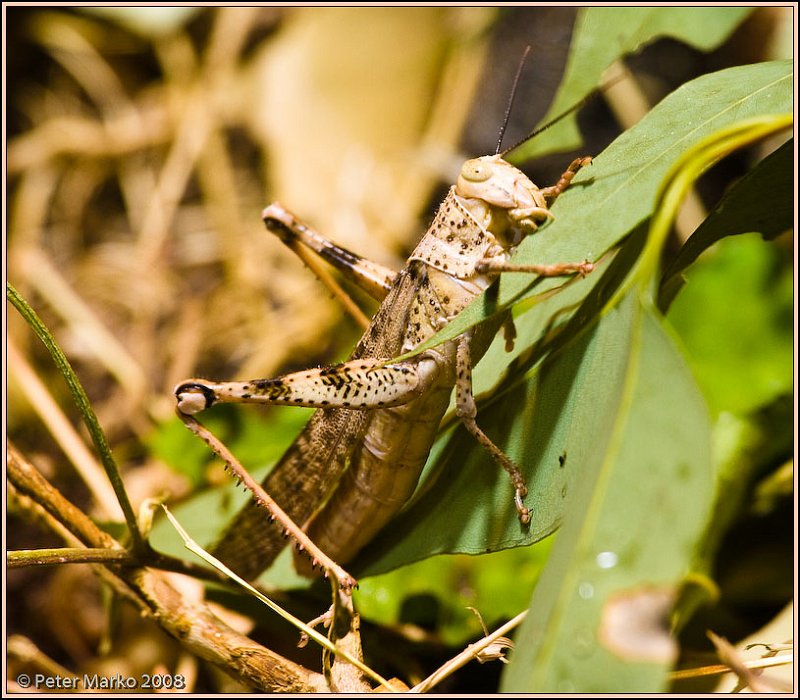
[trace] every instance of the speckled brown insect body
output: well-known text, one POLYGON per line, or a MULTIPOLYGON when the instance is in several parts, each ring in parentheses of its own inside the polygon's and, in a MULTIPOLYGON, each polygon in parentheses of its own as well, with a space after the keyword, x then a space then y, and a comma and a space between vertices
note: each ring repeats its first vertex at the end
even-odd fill
MULTIPOLYGON (((438 346, 399 362, 391 360, 418 347, 442 328, 493 283, 501 272, 512 271, 552 276, 589 273, 592 263, 516 266, 509 261, 516 246, 550 217, 549 205, 566 188, 577 170, 589 162, 589 158, 575 160, 556 185, 540 190, 519 170, 497 155, 467 160, 429 229, 398 274, 329 243, 279 205, 268 206, 263 215, 267 227, 293 248, 298 244, 313 250, 382 302, 349 361, 333 367, 303 371, 270 380, 218 383, 193 378, 175 388, 179 411, 191 415, 219 402, 251 402, 311 406, 319 409, 264 482, 264 488, 326 554, 339 563, 347 563, 401 509, 413 493, 455 386, 457 413, 466 428, 510 475, 515 503, 521 522, 528 523, 531 516, 523 501, 528 488, 518 467, 476 426, 471 374, 503 320, 490 328, 482 325, 438 346)), ((262 509, 253 502, 240 512, 214 549, 214 554, 241 575, 252 579, 268 566, 286 543, 280 528, 270 526, 262 509)))

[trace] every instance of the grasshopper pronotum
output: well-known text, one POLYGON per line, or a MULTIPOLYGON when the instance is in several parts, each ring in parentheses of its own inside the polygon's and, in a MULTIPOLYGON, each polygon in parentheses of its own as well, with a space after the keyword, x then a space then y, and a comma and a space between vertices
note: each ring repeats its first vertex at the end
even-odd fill
MULTIPOLYGON (((276 203, 265 208, 262 217, 267 227, 291 247, 307 246, 382 303, 348 362, 330 367, 297 372, 272 379, 217 383, 199 379, 186 380, 175 388, 179 413, 189 416, 223 401, 307 406, 319 409, 262 485, 267 493, 279 494, 280 505, 291 520, 302 525, 312 541, 335 562, 346 563, 382 528, 412 495, 455 386, 457 414, 472 435, 510 475, 519 520, 526 525, 532 516, 523 500, 528 490, 520 470, 477 426, 471 378, 472 367, 481 358, 498 328, 478 327, 405 361, 391 362, 434 335, 506 270, 548 276, 586 274, 594 268, 591 262, 517 266, 509 258, 520 241, 551 216, 548 208, 590 158, 576 158, 554 186, 539 189, 520 171, 497 154, 468 160, 440 207, 434 221, 399 273, 372 263, 327 241, 276 203)), ((285 544, 285 528, 268 527, 264 511, 252 502, 238 515, 213 552, 242 576, 252 579, 267 567, 285 544)))

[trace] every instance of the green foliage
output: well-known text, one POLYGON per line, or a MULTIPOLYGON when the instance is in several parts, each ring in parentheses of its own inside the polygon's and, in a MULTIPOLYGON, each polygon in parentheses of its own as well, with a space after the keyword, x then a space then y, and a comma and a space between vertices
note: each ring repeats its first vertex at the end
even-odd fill
MULTIPOLYGON (((162 424, 150 437, 148 442, 155 455, 162 459, 176 471, 190 478, 199 490, 187 502, 171 507, 175 515, 199 543, 209 544, 215 540, 224 526, 246 502, 250 497, 231 480, 223 487, 216 486, 205 490, 207 471, 215 458, 206 445, 187 430, 183 424, 176 418, 162 424)), ((307 420, 311 409, 297 409, 289 411, 270 411, 266 419, 257 411, 242 411, 239 407, 221 405, 210 410, 203 422, 223 440, 257 479, 262 479, 289 445, 307 420)), ((165 518, 159 518, 152 531, 150 541, 159 551, 179 557, 187 556, 182 540, 165 518)))
POLYGON ((488 627, 497 626, 498 622, 512 617, 528 605, 531 592, 551 549, 551 540, 545 540, 530 548, 505 550, 478 557, 461 555, 432 557, 381 575, 362 578, 356 597, 357 608, 370 621, 383 624, 410 623, 435 629, 445 643, 460 645, 482 633, 479 621, 467 607, 478 609, 488 627), (514 571, 514 586, 509 586, 508 571, 514 571))
MULTIPOLYGON (((308 419, 311 410, 301 408, 291 411, 269 411, 267 417, 257 410, 244 411, 232 405, 220 405, 204 415, 204 422, 210 430, 228 444, 242 462, 258 469, 275 462, 308 419)), ((206 471, 214 457, 205 445, 189 432, 180 420, 176 418, 161 424, 149 437, 147 443, 152 452, 175 470, 191 479, 196 486, 202 486, 205 482, 206 471)))
POLYGON ((793 169, 794 139, 790 139, 755 166, 745 177, 734 183, 711 213, 692 235, 666 269, 659 307, 666 309, 679 284, 675 279, 681 272, 697 259, 700 254, 714 243, 727 236, 758 231, 765 239, 772 240, 792 227, 792 210, 785 205, 794 197, 793 182, 785 176, 793 169))
MULTIPOLYGON (((508 369, 508 357, 498 342, 479 366, 482 386, 493 386, 537 362, 549 348, 538 343, 559 322, 575 313, 557 340, 566 348, 552 357, 523 385, 505 385, 501 404, 479 417, 481 425, 524 469, 532 485, 529 499, 536 515, 530 530, 520 527, 511 502, 509 484, 488 457, 458 439, 438 453, 430 471, 438 476, 437 485, 424 484, 417 499, 387 535, 378 539, 363 558, 368 572, 383 571, 435 553, 488 551, 530 543, 554 531, 564 516, 564 492, 571 489, 570 470, 559 467, 559 458, 565 451, 571 468, 606 445, 608 425, 619 409, 619 360, 630 352, 623 339, 611 338, 598 347, 592 322, 601 314, 633 265, 645 223, 652 216, 661 182, 684 152, 739 120, 791 110, 791 63, 778 62, 735 68, 699 78, 666 98, 642 121, 619 138, 576 178, 575 184, 554 207, 556 221, 523 243, 514 259, 522 263, 596 259, 629 236, 622 261, 602 267, 567 291, 544 299, 516 319, 520 337, 514 357, 519 364, 508 369)), ((531 280, 505 275, 497 297, 477 301, 428 344, 451 337, 521 298, 559 285, 558 280, 531 280)))
MULTIPOLYGON (((664 673, 674 657, 657 655, 636 663, 598 642, 599 630, 610 625, 608 605, 612 597, 633 596, 650 588, 670 590, 686 573, 698 534, 705 523, 712 493, 710 426, 703 401, 685 364, 656 317, 644 309, 632 295, 603 319, 597 332, 626 351, 615 353, 619 367, 610 390, 620 404, 609 427, 607 447, 598 446, 584 463, 547 568, 535 593, 530 615, 517 636, 518 649, 503 685, 504 690, 607 692, 635 688, 640 692, 654 692, 662 688, 664 673)), ((638 641, 631 632, 630 646, 651 642, 643 631, 638 641)), ((645 606, 637 611, 644 618, 651 614, 645 606)), ((585 409, 587 413, 598 410, 595 403, 585 409)))
MULTIPOLYGON (((718 264, 696 274, 674 303, 676 327, 687 334, 681 349, 650 296, 662 278, 656 262, 685 187, 720 156, 788 125, 787 119, 770 116, 791 111, 791 64, 784 62, 741 67, 703 77, 679 89, 601 154, 555 207, 557 220, 520 249, 519 261, 550 261, 594 258, 625 240, 613 262, 552 297, 530 296, 556 284, 504 278, 498 296, 478 302, 441 335, 450 335, 522 298, 530 310, 516 317, 521 339, 534 344, 518 347, 510 369, 496 349, 486 357, 482 386, 496 386, 491 409, 478 415, 482 427, 527 471, 534 522, 527 531, 516 521, 508 484, 489 459, 463 441, 464 435, 444 436, 419 495, 388 532, 378 537, 359 560, 363 574, 383 571, 434 553, 493 551, 538 540, 562 526, 533 597, 529 619, 516 637, 517 649, 502 688, 516 692, 663 691, 674 658, 662 619, 694 563, 713 512, 720 457, 712 453, 712 425, 705 405, 749 410, 791 387, 791 278, 775 245, 743 238, 724 246, 751 247, 731 258, 723 248, 718 264), (661 650, 651 658, 616 652, 601 637, 613 601, 637 603, 639 594, 645 600, 637 614, 655 620, 645 639, 628 639, 631 648, 653 641, 661 650), (729 379, 743 364, 752 366, 736 383, 729 379), (689 367, 708 378, 697 385, 689 367), (613 567, 597 563, 602 556, 613 556, 613 567), (651 220, 660 228, 646 239, 651 220), (737 313, 754 325, 737 323, 737 313)), ((749 199, 748 229, 758 220, 767 235, 791 214, 791 198, 749 199)), ((758 170, 785 187, 792 170, 768 165, 758 170)))
POLYGON ((776 246, 767 244, 755 233, 722 240, 709 258, 704 260, 688 273, 688 282, 670 308, 668 318, 682 339, 691 366, 714 414, 727 411, 740 415, 751 413, 783 394, 791 394, 793 385, 793 272, 788 260, 776 246))
MULTIPOLYGON (((601 84, 604 71, 625 55, 635 53, 660 37, 673 37, 704 51, 711 50, 721 44, 753 9, 745 7, 591 7, 580 10, 575 28, 565 75, 554 101, 541 123, 549 123, 601 84)), ((572 114, 552 126, 541 138, 532 140, 515 152, 515 159, 523 160, 552 151, 566 151, 579 147, 582 142, 577 127, 576 116, 572 114)))

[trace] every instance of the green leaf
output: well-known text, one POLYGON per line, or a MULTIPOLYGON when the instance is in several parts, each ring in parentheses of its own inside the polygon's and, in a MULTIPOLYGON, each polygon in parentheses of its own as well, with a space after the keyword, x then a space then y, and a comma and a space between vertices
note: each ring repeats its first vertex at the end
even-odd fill
MULTIPOLYGON (((205 472, 212 457, 207 446, 190 433, 179 419, 174 417, 156 426, 155 430, 148 435, 145 441, 153 456, 165 462, 175 471, 187 477, 195 487, 204 483, 205 472)), ((215 426, 211 425, 210 429, 215 432, 215 426)))
POLYGON ((506 550, 479 557, 461 555, 432 557, 381 575, 361 579, 354 599, 363 620, 388 626, 409 623, 436 629, 444 643, 461 646, 481 633, 480 623, 468 607, 475 607, 491 630, 497 622, 510 619, 527 606, 533 586, 550 552, 550 540, 546 540, 531 548, 506 550), (513 579, 513 588, 508 582, 513 579))
MULTIPOLYGON (((230 405, 219 405, 205 415, 203 419, 207 427, 230 447, 244 464, 260 465, 275 463, 290 442, 289 437, 300 431, 311 413, 310 409, 295 408, 291 411, 271 410, 265 415, 257 410, 246 410, 230 405)), ((180 420, 173 418, 159 425, 147 438, 147 443, 153 454, 171 466, 176 472, 186 475, 196 485, 204 485, 206 469, 214 457, 206 445, 190 432, 180 420)))
MULTIPOLYGON (((308 418, 311 409, 271 410, 265 418, 258 410, 243 410, 239 406, 219 405, 209 410, 203 418, 204 424, 225 442, 255 478, 260 481, 283 453, 308 418)), ((231 478, 226 485, 201 490, 180 504, 170 504, 170 509, 199 543, 208 544, 215 542, 224 528, 251 496, 231 478)), ((199 440, 177 418, 162 424, 148 439, 153 451, 176 471, 185 474, 197 484, 204 483, 205 472, 211 460, 216 459, 203 442, 199 440)), ((164 517, 158 517, 148 540, 158 551, 181 558, 189 556, 175 530, 164 517)))
MULTIPOLYGON (((607 335, 616 342, 604 349, 603 356, 614 359, 618 373, 607 389, 613 392, 618 408, 608 420, 605 433, 594 433, 594 449, 585 452, 567 504, 564 523, 534 595, 531 610, 517 636, 515 650, 502 685, 503 692, 663 692, 676 653, 668 637, 668 615, 681 580, 687 572, 711 505, 713 486, 709 421, 705 405, 681 356, 655 316, 632 293, 601 322, 596 336, 607 335), (637 619, 637 626, 620 622, 626 614, 637 619)), ((606 412, 606 404, 587 403, 580 411, 589 421, 606 412)))
MULTIPOLYGON (((722 44, 753 8, 743 7, 595 7, 581 9, 577 20, 564 78, 552 106, 540 123, 547 123, 589 94, 600 84, 602 73, 618 59, 638 51, 658 38, 668 36, 680 40, 701 50, 708 51, 722 44)), ((582 142, 577 126, 576 115, 572 114, 555 124, 542 136, 527 143, 515 153, 515 159, 521 160, 557 150, 566 151, 578 148, 582 142)))
MULTIPOLYGON (((249 493, 245 492, 232 481, 227 486, 203 490, 178 505, 170 505, 170 509, 197 541, 208 545, 216 540, 225 524, 229 522, 250 497, 249 493)), ((158 516, 149 536, 149 543, 159 552, 179 558, 193 559, 197 563, 203 563, 200 559, 188 553, 181 539, 165 517, 158 516)), ((266 475, 268 468, 263 468, 250 470, 254 477, 260 480, 266 475)))
POLYGON ((678 275, 696 260, 700 254, 716 242, 727 236, 757 232, 767 239, 773 239, 792 227, 794 208, 793 158, 794 142, 792 138, 764 159, 740 180, 733 185, 707 218, 692 235, 666 270, 663 276, 661 297, 659 307, 664 311, 681 286, 678 275))

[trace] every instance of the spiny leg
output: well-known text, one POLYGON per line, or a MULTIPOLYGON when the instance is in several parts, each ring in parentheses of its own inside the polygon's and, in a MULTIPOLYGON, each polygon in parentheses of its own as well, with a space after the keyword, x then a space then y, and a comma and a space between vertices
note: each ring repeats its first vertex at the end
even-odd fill
POLYGON ((527 487, 523 476, 519 469, 509 457, 505 455, 477 425, 475 418, 477 413, 477 409, 472 391, 472 368, 470 348, 470 342, 472 334, 471 330, 459 337, 457 352, 456 408, 457 414, 467 429, 500 466, 509 474, 515 491, 514 500, 516 509, 521 523, 526 526, 531 520, 530 510, 523 504, 523 499, 527 493, 527 487))
POLYGON ((286 245, 298 256, 317 278, 331 293, 334 298, 339 300, 343 307, 363 330, 368 329, 371 321, 368 315, 364 313, 352 297, 341 286, 331 274, 314 255, 304 248, 295 240, 286 245))
POLYGON ((250 491, 258 504, 267 510, 269 520, 279 521, 286 537, 291 537, 295 540, 297 549, 307 554, 311 559, 313 567, 320 566, 335 578, 341 588, 349 590, 357 586, 357 581, 339 565, 327 556, 264 490, 250 475, 223 443, 200 422, 178 409, 176 413, 190 431, 201 439, 220 457, 237 480, 250 491))
POLYGON ((331 367, 297 372, 273 379, 218 383, 194 378, 175 387, 179 417, 190 430, 206 442, 217 455, 221 457, 231 471, 254 495, 257 503, 268 510, 271 518, 279 520, 286 535, 294 538, 299 550, 308 554, 313 564, 320 565, 335 576, 343 587, 352 587, 354 580, 321 551, 264 490, 243 468, 228 449, 192 416, 216 403, 237 402, 298 405, 319 408, 334 407, 365 410, 394 406, 410 401, 426 391, 439 373, 437 362, 429 356, 422 355, 405 362, 394 363, 368 358, 353 360, 331 367))
POLYGON ((268 230, 276 235, 308 264, 308 258, 305 249, 309 249, 341 272, 348 279, 377 301, 383 301, 397 275, 396 271, 377 263, 368 260, 331 242, 297 218, 278 203, 274 203, 263 209, 262 218, 268 230))

